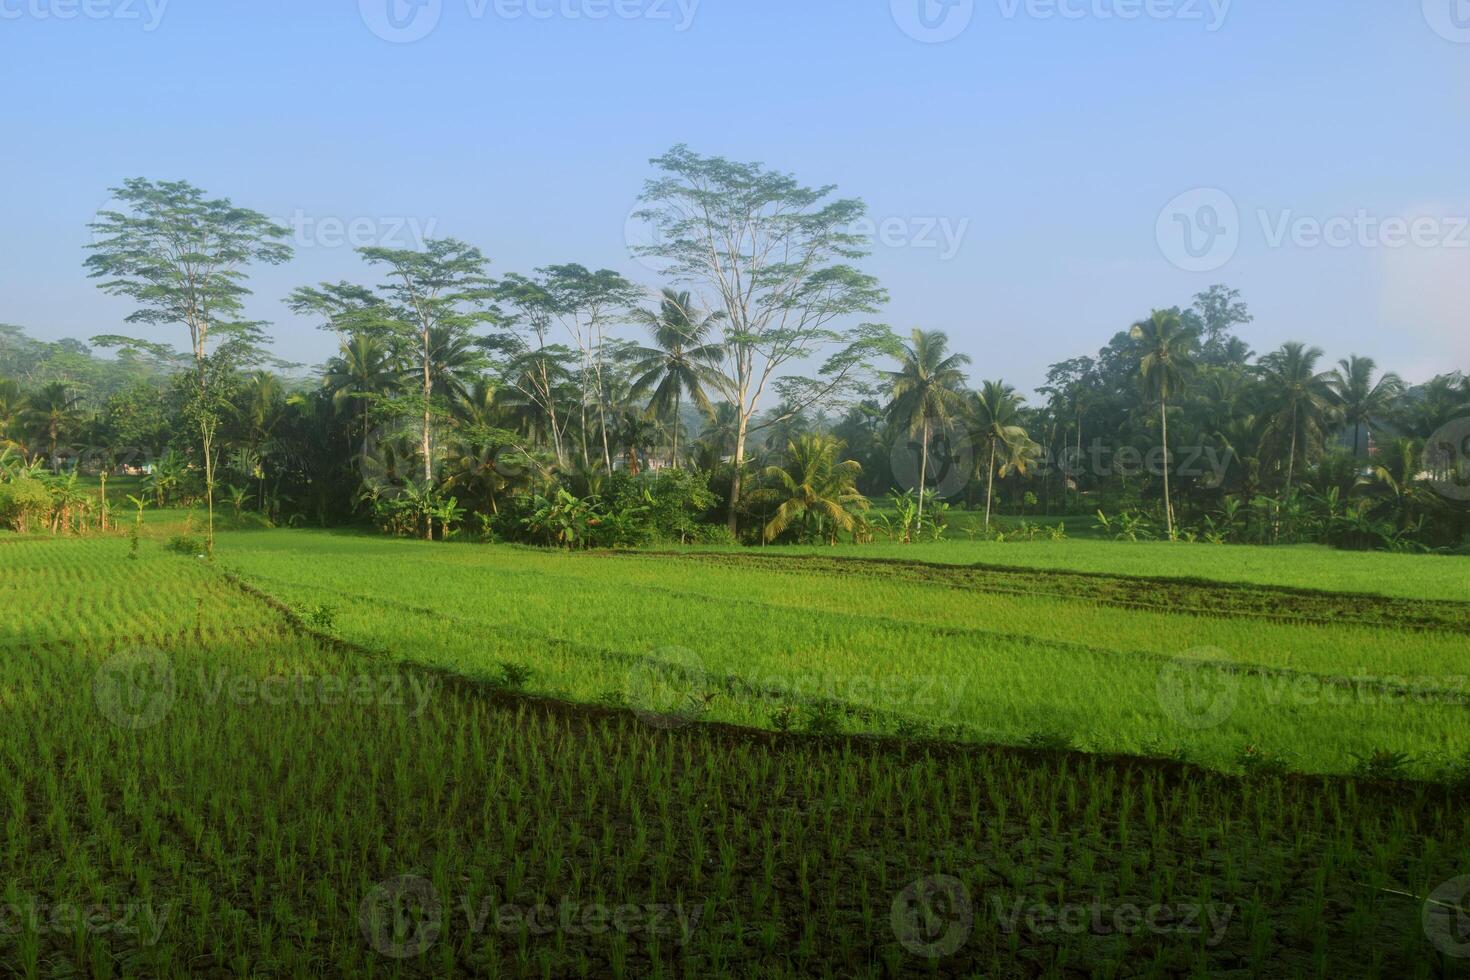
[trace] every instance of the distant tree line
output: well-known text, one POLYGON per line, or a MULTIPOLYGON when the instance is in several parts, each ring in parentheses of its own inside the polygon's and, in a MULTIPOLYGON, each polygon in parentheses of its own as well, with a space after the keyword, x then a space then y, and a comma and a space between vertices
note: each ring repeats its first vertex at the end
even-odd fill
POLYGON ((360 279, 299 287, 285 302, 335 337, 338 352, 305 380, 285 377, 267 349, 266 325, 243 316, 251 267, 290 260, 285 228, 184 182, 128 181, 112 192, 118 208, 98 214, 86 267, 102 289, 133 301, 130 332, 47 345, 0 326, 0 489, 0 522, 84 529, 91 504, 76 492, 77 476, 128 473, 146 478, 135 506, 201 505, 211 548, 216 511, 281 524, 374 523, 388 532, 432 538, 471 534, 574 548, 679 541, 903 539, 941 533, 955 507, 976 511, 978 534, 1005 535, 1004 517, 1082 517, 1116 536, 1272 543, 1315 541, 1362 548, 1461 548, 1470 529, 1460 495, 1437 490, 1463 476, 1463 446, 1436 444, 1470 413, 1470 383, 1457 371, 1413 387, 1364 356, 1329 364, 1320 348, 1294 342, 1258 357, 1235 332, 1253 319, 1236 291, 1215 285, 1184 308, 1157 309, 1117 334, 1099 353, 1052 364, 1037 404, 1000 379, 973 385, 942 331, 915 331, 904 339, 873 320, 888 297, 859 266, 867 244, 851 232, 865 206, 761 166, 703 157, 680 146, 654 161, 641 216, 657 232, 639 252, 664 267, 669 285, 653 295, 616 272, 571 263, 496 275, 478 248, 447 238, 415 250, 363 248, 360 279))

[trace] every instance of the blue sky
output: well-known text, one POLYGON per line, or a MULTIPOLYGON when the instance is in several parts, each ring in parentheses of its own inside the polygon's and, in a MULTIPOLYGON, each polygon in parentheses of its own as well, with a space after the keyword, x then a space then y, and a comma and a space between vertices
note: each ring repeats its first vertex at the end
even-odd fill
POLYGON ((942 329, 975 360, 974 374, 1034 388, 1051 362, 1093 351, 1152 307, 1182 303, 1216 281, 1241 289, 1258 318, 1244 333, 1258 350, 1303 338, 1337 356, 1366 353, 1416 379, 1470 364, 1470 111, 1470 3, 1465 0, 771 0, 436 0, 396 10, 418 41, 388 41, 387 0, 0 0, 0 77, 6 93, 6 151, 0 155, 0 318, 48 339, 119 331, 127 302, 99 294, 82 270, 87 221, 123 177, 183 178, 298 226, 299 252, 291 264, 257 272, 251 314, 271 321, 281 356, 315 363, 330 353, 331 341, 285 309, 282 299, 296 285, 340 278, 370 279, 349 240, 455 236, 482 246, 500 273, 567 261, 614 268, 651 285, 659 278, 627 256, 626 223, 653 157, 679 141, 701 152, 761 161, 864 199, 888 231, 868 264, 893 296, 883 319, 897 328, 942 329), (1190 230, 1194 244, 1222 243, 1191 258, 1172 237, 1190 230), (945 42, 923 41, 919 4, 945 42))

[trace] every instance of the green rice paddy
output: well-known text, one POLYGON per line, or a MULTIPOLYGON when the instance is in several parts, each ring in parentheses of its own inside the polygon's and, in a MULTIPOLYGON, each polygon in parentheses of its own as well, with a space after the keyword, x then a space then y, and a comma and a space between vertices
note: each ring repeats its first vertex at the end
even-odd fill
POLYGON ((1268 582, 1141 584, 1107 562, 1112 542, 1091 543, 1090 576, 1066 576, 1005 546, 1003 568, 974 568, 964 544, 935 568, 918 546, 886 565, 882 549, 794 554, 560 554, 496 546, 427 544, 342 534, 266 530, 222 535, 216 566, 145 540, 135 560, 124 538, 0 540, 0 888, 0 973, 33 976, 1310 976, 1446 977, 1470 963, 1456 907, 1470 887, 1470 810, 1449 780, 1466 748, 1466 606, 1382 588, 1381 599, 1322 591, 1312 559, 1268 582), (1411 757, 1396 779, 1353 777, 1361 756, 1383 749, 1411 757))

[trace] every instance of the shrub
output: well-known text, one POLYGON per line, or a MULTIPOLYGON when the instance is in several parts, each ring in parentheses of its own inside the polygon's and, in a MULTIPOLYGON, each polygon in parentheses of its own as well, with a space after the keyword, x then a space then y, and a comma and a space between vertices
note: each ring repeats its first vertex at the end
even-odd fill
POLYGON ((1290 762, 1285 754, 1273 752, 1252 744, 1243 747, 1236 758, 1246 776, 1282 776, 1290 769, 1290 762))
POLYGON ((842 731, 842 710, 837 704, 827 701, 822 701, 808 707, 804 722, 804 729, 807 734, 822 736, 836 735, 842 731))
POLYGON ((166 545, 167 549, 176 553, 191 556, 204 554, 204 546, 197 538, 187 535, 177 535, 170 538, 166 545))
POLYGON ((1064 733, 1045 731, 1036 731, 1028 735, 1025 740, 1026 746, 1030 748, 1058 751, 1071 751, 1074 747, 1074 742, 1071 736, 1064 733))
POLYGON ((324 604, 318 604, 306 613, 303 619, 310 627, 321 632, 332 632, 336 625, 336 612, 334 607, 324 604))
POLYGON ((739 543, 737 537, 730 529, 727 524, 704 524, 698 526, 692 537, 692 543, 721 546, 733 546, 739 543))
POLYGON ((1461 790, 1470 790, 1470 751, 1463 756, 1448 763, 1440 773, 1440 778, 1454 788, 1461 790))
POLYGON ((1356 763, 1355 770, 1356 774, 1364 778, 1373 779, 1403 779, 1413 758, 1405 753, 1384 749, 1378 749, 1364 756, 1355 756, 1356 763))
POLYGON ((501 685, 511 690, 519 690, 525 687, 532 675, 531 669, 518 663, 506 661, 501 663, 501 685))
POLYGON ((1154 734, 1145 739, 1141 746, 1141 753, 1145 758, 1165 759, 1177 762, 1184 762, 1187 758, 1187 750, 1182 746, 1167 741, 1162 735, 1154 734))
POLYGON ((934 726, 927 721, 916 719, 900 719, 896 724, 895 733, 898 737, 908 739, 931 738, 934 734, 934 726))
POLYGON ((0 525, 25 534, 29 522, 34 519, 44 520, 52 508, 52 496, 43 481, 30 478, 23 478, 0 484, 0 525))

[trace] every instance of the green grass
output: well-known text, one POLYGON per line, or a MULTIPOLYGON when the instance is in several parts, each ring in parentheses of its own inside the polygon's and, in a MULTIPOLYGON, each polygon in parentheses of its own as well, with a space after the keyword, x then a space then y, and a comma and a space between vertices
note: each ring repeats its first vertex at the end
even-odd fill
POLYGON ((1379 749, 1411 756, 1405 773, 1431 780, 1470 752, 1470 605, 1433 603, 1368 606, 1353 596, 1298 597, 1209 586, 1144 607, 1122 602, 1092 579, 1005 580, 1005 591, 953 579, 952 569, 844 565, 829 551, 805 560, 769 561, 772 554, 710 555, 567 554, 500 546, 450 546, 340 534, 270 532, 222 537, 221 564, 296 608, 333 607, 340 636, 384 654, 482 679, 497 679, 511 662, 534 693, 585 703, 622 704, 763 728, 836 728, 851 732, 936 735, 971 742, 1021 745, 1045 737, 1099 753, 1176 754, 1221 770, 1236 770, 1248 746, 1264 750, 1303 772, 1346 774, 1379 749), (1232 606, 1248 598, 1280 606, 1280 614, 1232 606), (1292 611, 1310 600, 1314 621, 1297 622, 1292 611), (1432 628, 1408 628, 1430 612, 1432 628))
MULTIPOLYGON (((738 647, 723 634, 742 626, 760 641, 746 651, 776 669, 865 636, 931 655, 923 631, 957 618, 925 585, 637 556, 561 556, 504 548, 448 547, 293 531, 224 536, 220 559, 308 612, 353 579, 370 590, 338 599, 328 637, 202 562, 168 552, 151 538, 134 561, 124 539, 0 541, 0 598, 8 609, 0 668, 0 973, 28 976, 648 976, 1217 975, 1414 977, 1452 976, 1450 920, 1424 923, 1425 895, 1469 871, 1470 821, 1462 798, 1440 788, 1262 776, 1251 780, 1168 764, 1066 753, 730 731, 662 713, 561 707, 402 662, 486 647, 485 660, 546 656, 532 684, 561 657, 571 679, 612 663, 578 644, 594 615, 606 617, 605 645, 635 650, 678 632, 713 660, 738 647), (822 611, 831 594, 872 597, 865 625, 822 611), (914 909, 935 886, 968 901, 974 921, 942 902, 914 909), (709 620, 702 637, 673 611, 687 606, 709 620), (1102 920, 1106 928, 1055 928, 1057 908, 1067 922, 1102 920), (733 600, 700 600, 702 590, 731 591, 733 600), (353 642, 371 622, 375 650, 353 642)), ((903 647, 849 651, 855 672, 903 647)), ((633 691, 657 694, 655 676, 635 662, 633 691)), ((1030 601, 945 588, 961 601, 1030 601)), ((890 659, 882 670, 899 675, 916 663, 890 659)))
MULTIPOLYGON (((978 563, 1123 575, 1186 578, 1386 595, 1413 598, 1470 601, 1470 560, 1463 556, 1428 556, 1367 552, 1348 552, 1312 545, 1275 547, 1087 540, 1012 542, 949 540, 937 543, 899 544, 882 542, 861 546, 841 545, 836 550, 843 554, 961 565, 978 563)), ((768 550, 798 554, 828 554, 832 549, 816 546, 780 546, 768 550)))

